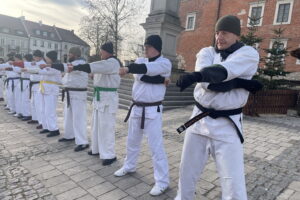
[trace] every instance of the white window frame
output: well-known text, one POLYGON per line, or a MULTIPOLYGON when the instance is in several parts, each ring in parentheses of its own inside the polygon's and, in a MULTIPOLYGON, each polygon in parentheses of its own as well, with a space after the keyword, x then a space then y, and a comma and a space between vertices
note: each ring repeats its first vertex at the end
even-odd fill
MULTIPOLYGON (((300 59, 296 59, 296 65, 300 65, 300 59)), ((300 44, 299 47, 300 49, 300 44)))
POLYGON ((196 17, 196 13, 188 13, 186 19, 186 24, 185 28, 187 28, 185 30, 187 31, 191 31, 195 30, 196 17), (188 22, 190 17, 193 17, 194 18, 194 22, 192 26, 193 27, 188 29, 188 22))
POLYGON ((275 12, 274 18, 273 25, 290 24, 291 23, 291 19, 292 15, 293 7, 294 0, 277 0, 275 12), (280 4, 287 4, 285 3, 290 3, 290 8, 288 20, 287 22, 277 22, 278 13, 280 4))
POLYGON ((262 26, 262 23, 264 14, 265 2, 263 1, 261 2, 252 2, 251 1, 248 15, 247 26, 248 27, 250 27, 250 18, 252 13, 252 9, 256 7, 262 7, 261 17, 260 19, 260 23, 254 26, 262 26))

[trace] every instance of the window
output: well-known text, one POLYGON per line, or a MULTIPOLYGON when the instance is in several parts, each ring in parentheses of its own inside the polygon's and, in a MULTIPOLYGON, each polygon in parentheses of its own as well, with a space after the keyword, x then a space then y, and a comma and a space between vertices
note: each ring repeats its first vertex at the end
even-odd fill
POLYGON ((1 38, 0 44, 1 46, 5 45, 5 39, 3 38, 1 38))
POLYGON ((43 32, 43 36, 47 37, 48 33, 47 35, 47 32, 43 32))
POLYGON ((274 22, 274 25, 283 24, 290 24, 292 13, 293 4, 293 0, 277 0, 274 22))
POLYGON ((186 24, 186 31, 194 30, 195 29, 196 13, 191 13, 187 15, 186 24))
POLYGON ((18 30, 15 32, 19 35, 23 35, 25 33, 22 31, 18 30))
POLYGON ((36 30, 36 34, 39 35, 40 35, 40 30, 36 30))
MULTIPOLYGON (((281 39, 279 42, 279 49, 282 50, 283 48, 287 48, 287 45, 288 39, 281 39)), ((271 39, 270 43, 269 48, 272 48, 274 46, 274 42, 277 41, 275 39, 271 39)), ((267 55, 270 56, 270 53, 267 55)), ((283 60, 285 59, 284 57, 283 60)))
POLYGON ((259 2, 261 3, 254 2, 256 3, 251 3, 250 6, 248 18, 248 24, 246 25, 250 26, 252 25, 261 26, 262 24, 262 18, 264 13, 264 9, 265 3, 263 2, 259 2))
POLYGON ((37 46, 37 40, 33 40, 33 46, 37 46))
POLYGON ((66 44, 64 48, 67 49, 68 49, 68 46, 66 44))
POLYGON ((7 28, 4 28, 1 30, 5 33, 9 33, 11 31, 7 28))
POLYGON ((24 48, 25 47, 25 43, 22 39, 21 44, 21 48, 24 48))
POLYGON ((48 48, 50 48, 51 50, 52 46, 52 45, 49 41, 48 44, 48 48))
POLYGON ((59 49, 58 48, 58 44, 56 42, 55 44, 55 50, 59 49))
POLYGON ((41 41, 41 45, 39 46, 44 47, 45 46, 44 41, 41 41))
POLYGON ((15 46, 15 40, 11 40, 11 45, 13 49, 15 46))
MULTIPOLYGON (((300 59, 296 59, 296 64, 299 65, 300 65, 300 59)), ((299 47, 300 49, 300 44, 299 47)))

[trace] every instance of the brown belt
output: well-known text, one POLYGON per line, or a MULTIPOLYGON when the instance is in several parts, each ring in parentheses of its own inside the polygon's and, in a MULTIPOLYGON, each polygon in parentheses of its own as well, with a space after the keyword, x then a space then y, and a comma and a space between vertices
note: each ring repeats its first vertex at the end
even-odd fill
POLYGON ((71 106, 70 105, 70 96, 69 91, 87 91, 87 88, 66 88, 68 87, 62 89, 62 101, 64 101, 65 93, 67 93, 67 107, 71 106))
POLYGON ((145 117, 145 107, 157 106, 157 112, 160 112, 160 107, 158 106, 162 105, 162 101, 155 102, 151 103, 147 103, 141 102, 131 101, 133 102, 130 107, 126 117, 124 121, 125 122, 127 122, 130 116, 133 106, 143 107, 141 108, 143 108, 142 113, 141 125, 141 129, 144 129, 145 117))

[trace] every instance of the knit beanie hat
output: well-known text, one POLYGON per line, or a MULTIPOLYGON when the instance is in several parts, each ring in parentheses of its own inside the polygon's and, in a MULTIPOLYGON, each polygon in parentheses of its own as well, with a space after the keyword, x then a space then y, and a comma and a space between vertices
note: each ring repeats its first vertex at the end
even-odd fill
POLYGON ((33 53, 33 56, 36 57, 43 57, 43 53, 39 50, 35 50, 33 53))
POLYGON ((104 43, 101 47, 101 49, 111 54, 113 54, 114 50, 113 52, 113 43, 111 42, 108 42, 104 43))
POLYGON ((238 36, 240 36, 241 30, 240 19, 235 16, 231 15, 228 15, 224 16, 218 20, 215 26, 215 31, 225 31, 233 33, 237 35, 238 36))
POLYGON ((81 51, 79 47, 72 47, 69 49, 69 53, 74 55, 75 56, 80 57, 81 55, 81 51))
POLYGON ((45 55, 50 59, 51 59, 52 62, 56 62, 57 60, 57 52, 55 51, 50 51, 45 55))
POLYGON ((162 41, 160 36, 158 35, 151 35, 147 37, 145 42, 144 45, 149 45, 153 47, 158 51, 161 52, 162 48, 162 41))
POLYGON ((27 54, 23 57, 27 60, 25 61, 31 62, 33 59, 33 55, 31 54, 27 54))

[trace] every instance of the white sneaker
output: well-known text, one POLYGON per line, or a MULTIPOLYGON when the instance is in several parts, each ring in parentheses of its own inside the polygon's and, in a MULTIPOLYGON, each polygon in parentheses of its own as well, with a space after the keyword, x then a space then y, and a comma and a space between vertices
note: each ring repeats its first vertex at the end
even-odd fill
POLYGON ((15 114, 15 112, 13 111, 9 111, 8 114, 15 114))
POLYGON ((20 115, 16 113, 17 114, 12 115, 15 117, 18 117, 20 115))
POLYGON ((121 168, 114 173, 115 176, 117 177, 121 177, 129 173, 132 173, 136 171, 129 171, 125 170, 123 167, 121 168))
POLYGON ((155 196, 161 195, 163 193, 167 190, 168 186, 164 187, 159 187, 161 186, 154 185, 154 186, 149 193, 150 195, 155 196))

